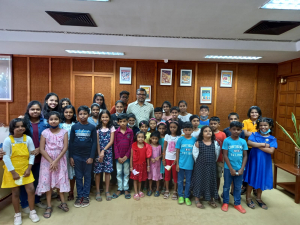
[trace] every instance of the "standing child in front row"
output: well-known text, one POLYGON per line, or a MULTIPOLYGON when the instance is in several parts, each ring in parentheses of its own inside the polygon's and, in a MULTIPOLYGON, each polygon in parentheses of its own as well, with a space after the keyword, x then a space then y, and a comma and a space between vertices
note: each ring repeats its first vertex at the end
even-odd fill
POLYGON ((209 125, 209 118, 208 120, 209 112, 209 107, 206 105, 202 105, 201 104, 199 113, 200 119, 200 125, 198 127, 200 128, 204 126, 205 125, 209 125))
POLYGON ((29 135, 30 131, 27 129, 27 125, 22 118, 16 118, 11 121, 9 127, 9 132, 11 135, 4 140, 3 146, 3 150, 5 154, 3 157, 4 165, 4 170, 1 188, 11 188, 12 194, 12 201, 15 212, 14 219, 14 225, 22 225, 22 218, 19 205, 20 203, 19 197, 20 193, 20 186, 24 185, 28 196, 28 200, 30 211, 29 217, 33 222, 37 222, 40 220, 36 213, 34 208, 35 202, 34 183, 34 178, 31 169, 34 163, 35 155, 30 153, 36 149, 33 142, 29 135), (21 184, 14 183, 19 180, 23 180, 21 184))
POLYGON ((143 131, 139 131, 138 133, 137 131, 137 142, 134 142, 132 145, 130 161, 130 169, 131 173, 130 178, 134 180, 134 200, 139 200, 139 199, 144 197, 144 193, 141 191, 141 187, 142 181, 146 181, 148 177, 147 174, 147 170, 149 173, 150 169, 149 162, 150 155, 151 157, 152 150, 151 146, 149 144, 145 143, 145 134, 143 131))
POLYGON ((142 120, 139 124, 139 128, 141 132, 142 130, 145 134, 145 142, 149 144, 150 144, 150 137, 151 133, 149 132, 148 131, 149 125, 148 121, 144 120, 142 120))
POLYGON ((192 186, 193 194, 195 197, 195 203, 197 208, 205 209, 205 208, 200 201, 201 196, 206 201, 208 201, 209 205, 216 209, 217 206, 214 199, 218 199, 219 195, 218 194, 217 183, 216 162, 218 158, 220 150, 220 146, 215 140, 215 136, 210 126, 203 126, 200 133, 196 143, 193 148, 193 157, 195 162, 194 171, 192 179, 192 186))
MULTIPOLYGON (((163 154, 164 144, 164 139, 166 134, 167 128, 166 123, 162 122, 161 122, 157 124, 157 129, 160 134, 159 142, 157 142, 161 145, 162 153, 162 158, 161 162, 160 173, 162 174, 163 178, 164 178, 165 171, 165 169, 163 164, 164 152, 163 154)), ((164 179, 163 180, 162 179, 163 184, 161 192, 161 193, 163 196, 165 192, 165 188, 166 184, 164 179)))
POLYGON ((248 149, 246 141, 243 139, 239 138, 239 136, 242 131, 243 124, 239 122, 235 121, 230 124, 230 128, 231 136, 225 139, 222 146, 225 164, 224 167, 224 175, 223 198, 223 204, 221 209, 225 212, 229 211, 228 210, 229 198, 229 192, 232 180, 234 184, 234 189, 233 193, 234 197, 234 208, 238 210, 238 211, 242 213, 246 213, 246 211, 241 205, 241 189, 244 169, 247 161, 247 151, 248 149))
POLYGON ((151 135, 150 137, 151 141, 152 152, 150 160, 150 170, 148 173, 149 186, 149 190, 147 194, 147 196, 151 196, 152 194, 152 181, 156 181, 156 191, 154 196, 157 197, 159 197, 160 193, 159 192, 159 182, 162 178, 162 174, 160 172, 161 160, 162 154, 162 149, 158 142, 160 137, 160 133, 158 131, 154 131, 151 135))
POLYGON ((77 193, 77 197, 74 206, 78 208, 79 207, 85 207, 89 206, 89 196, 91 184, 91 178, 92 164, 95 157, 97 146, 97 135, 95 126, 87 122, 90 109, 86 106, 80 106, 78 109, 78 116, 77 118, 79 122, 73 125, 70 133, 69 150, 70 164, 75 168, 75 172, 77 193))
POLYGON ((132 130, 131 129, 127 127, 128 119, 128 118, 127 114, 123 113, 122 113, 118 115, 118 122, 120 126, 115 132, 114 139, 114 149, 117 173, 118 189, 117 194, 113 193, 113 198, 118 198, 124 191, 125 197, 125 199, 130 199, 131 197, 129 190, 130 160, 131 147, 133 142, 134 135, 132 130))
POLYGON ((174 191, 172 196, 172 200, 176 200, 178 199, 177 186, 177 181, 176 160, 176 149, 175 147, 178 140, 181 136, 181 132, 177 121, 170 121, 167 133, 165 136, 164 144, 164 148, 163 161, 164 166, 169 166, 171 167, 168 171, 165 167, 165 174, 166 190, 164 195, 164 199, 168 199, 170 195, 169 184, 169 183, 171 179, 171 172, 173 177, 174 183, 174 191))
POLYGON ((140 132, 140 129, 135 125, 136 119, 135 115, 132 113, 127 114, 128 118, 127 116, 128 120, 128 127, 133 131, 134 135, 134 137, 139 130, 140 132))
POLYGON ((197 139, 196 138, 191 136, 191 135, 193 131, 193 125, 189 122, 187 122, 183 124, 183 130, 184 136, 180 137, 177 142, 176 145, 176 170, 178 173, 178 194, 179 198, 177 203, 182 204, 185 202, 189 207, 192 204, 189 198, 190 198, 190 186, 193 169, 194 164, 192 151, 195 143, 197 139), (184 195, 183 192, 183 187, 184 177, 186 178, 185 188, 184 195))
POLYGON ((49 113, 48 121, 50 128, 44 130, 41 137, 40 142, 40 152, 42 156, 41 161, 40 173, 40 177, 36 192, 39 196, 40 195, 46 192, 47 206, 46 210, 44 214, 44 218, 50 218, 53 210, 51 204, 51 199, 52 189, 55 188, 61 189, 59 193, 61 202, 61 204, 57 207, 66 212, 70 211, 66 203, 65 204, 64 192, 70 192, 70 185, 68 175, 66 152, 68 148, 68 135, 66 130, 59 128, 60 118, 60 113, 53 111, 49 113))
POLYGON ((253 188, 257 189, 257 196, 256 201, 259 206, 264 209, 268 209, 267 205, 261 200, 262 191, 267 190, 273 189, 273 183, 272 160, 271 156, 277 147, 277 140, 274 136, 270 135, 272 127, 274 126, 272 119, 268 118, 263 118, 259 119, 258 118, 257 127, 258 132, 253 133, 248 139, 248 144, 252 147, 245 170, 244 175, 244 180, 248 183, 246 196, 247 206, 253 209, 256 208, 251 198, 251 192, 253 188))

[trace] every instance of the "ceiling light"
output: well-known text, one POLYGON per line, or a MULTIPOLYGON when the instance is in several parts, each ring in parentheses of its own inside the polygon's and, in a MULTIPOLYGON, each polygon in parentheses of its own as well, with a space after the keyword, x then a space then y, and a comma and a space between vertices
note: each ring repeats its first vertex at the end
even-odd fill
POLYGON ((78 0, 81 1, 87 1, 100 2, 109 2, 111 0, 78 0))
POLYGON ((245 60, 257 60, 259 59, 263 57, 253 56, 226 56, 210 55, 206 55, 205 58, 212 59, 230 59, 245 60))
POLYGON ((270 0, 260 8, 265 9, 276 9, 293 10, 300 10, 300 0, 270 0))
POLYGON ((10 60, 9 56, 8 58, 0 58, 0 60, 10 60))
POLYGON ((104 55, 125 55, 124 52, 113 52, 97 51, 90 51, 74 50, 65 50, 66 52, 76 54, 89 54, 104 55))

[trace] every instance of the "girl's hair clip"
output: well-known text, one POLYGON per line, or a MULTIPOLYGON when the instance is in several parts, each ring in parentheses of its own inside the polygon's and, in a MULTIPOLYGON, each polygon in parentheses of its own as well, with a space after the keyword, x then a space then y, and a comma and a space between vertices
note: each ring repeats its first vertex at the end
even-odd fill
POLYGON ((170 123, 173 122, 177 124, 178 124, 178 122, 174 120, 175 121, 171 120, 170 123))
POLYGON ((150 118, 152 119, 149 119, 149 123, 151 120, 157 121, 156 122, 158 121, 154 118, 150 118))
POLYGON ((163 124, 165 125, 167 124, 163 122, 159 122, 157 125, 163 124))

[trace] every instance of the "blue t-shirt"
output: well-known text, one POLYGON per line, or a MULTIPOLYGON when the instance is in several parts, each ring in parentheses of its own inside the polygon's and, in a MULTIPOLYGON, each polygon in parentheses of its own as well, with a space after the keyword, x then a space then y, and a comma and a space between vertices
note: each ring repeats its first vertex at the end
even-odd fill
POLYGON ((205 121, 200 120, 200 124, 199 124, 198 128, 201 128, 206 125, 209 126, 209 119, 205 121))
MULTIPOLYGON (((243 156, 243 152, 244 150, 248 150, 248 147, 246 142, 244 139, 240 138, 238 140, 234 140, 230 137, 229 137, 225 139, 223 143, 222 149, 227 150, 228 150, 228 157, 231 165, 234 170, 240 170, 242 166, 243 156)), ((226 161, 224 167, 227 169, 229 169, 228 164, 227 166, 226 161)))
POLYGON ((194 137, 189 138, 191 139, 187 139, 183 136, 178 139, 178 140, 175 147, 176 149, 180 149, 179 164, 179 168, 187 170, 193 170, 194 162, 192 153, 193 147, 197 139, 194 137))
MULTIPOLYGON (((260 143, 266 143, 270 145, 270 147, 274 147, 276 149, 278 147, 277 143, 277 139, 273 136, 271 135, 267 136, 263 136, 258 132, 254 132, 256 133, 252 133, 250 137, 247 139, 253 142, 260 143)), ((254 148, 255 147, 251 148, 254 149, 254 148)))
MULTIPOLYGON (((231 136, 230 127, 228 127, 223 130, 223 131, 226 135, 226 137, 230 137, 231 136)), ((239 136, 240 138, 245 139, 245 134, 243 129, 239 136)))

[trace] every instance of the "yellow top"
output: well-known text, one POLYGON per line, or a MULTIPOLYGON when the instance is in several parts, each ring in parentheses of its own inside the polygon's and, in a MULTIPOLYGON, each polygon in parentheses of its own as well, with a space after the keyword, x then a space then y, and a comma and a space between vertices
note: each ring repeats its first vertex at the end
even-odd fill
POLYGON ((146 135, 145 142, 149 144, 150 144, 150 137, 151 133, 149 132, 147 132, 146 135))
POLYGON ((244 127, 243 125, 243 130, 245 130, 249 132, 257 132, 256 128, 257 126, 256 122, 254 125, 253 122, 251 119, 246 119, 248 120, 244 120, 243 123, 244 127))

